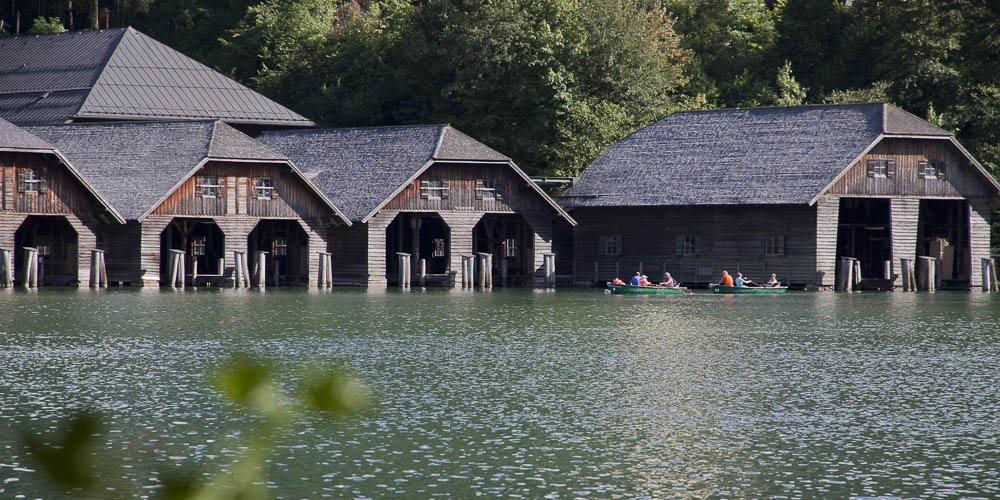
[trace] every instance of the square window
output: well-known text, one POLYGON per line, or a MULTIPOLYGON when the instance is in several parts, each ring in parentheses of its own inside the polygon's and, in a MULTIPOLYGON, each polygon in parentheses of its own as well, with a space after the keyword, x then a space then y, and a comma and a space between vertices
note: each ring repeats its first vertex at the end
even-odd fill
POLYGON ((447 197, 447 187, 442 179, 425 179, 420 181, 420 194, 421 198, 431 200, 439 200, 447 197))
POLYGON ((768 257, 776 257, 785 255, 785 239, 784 235, 772 234, 764 236, 764 255, 768 257))
POLYGON ((516 258, 518 250, 515 238, 508 238, 504 240, 503 244, 504 258, 516 258))
POLYGON ((918 167, 918 177, 929 179, 934 179, 943 177, 946 166, 945 160, 928 160, 919 162, 918 167))
POLYGON ((622 237, 619 233, 615 235, 605 235, 599 237, 599 243, 598 254, 604 256, 620 256, 622 253, 622 237))
POLYGON ((206 242, 207 238, 204 236, 199 236, 193 238, 191 245, 191 256, 202 256, 206 255, 206 242))
POLYGON ((220 196, 221 192, 221 188, 220 177, 216 176, 201 176, 196 179, 196 194, 201 197, 206 198, 216 198, 220 196))
POLYGON ((272 251, 272 256, 286 256, 288 249, 288 242, 287 238, 276 238, 273 240, 272 251))
POLYGON ((867 175, 870 177, 887 177, 889 171, 888 164, 888 160, 884 159, 872 159, 867 161, 867 175))
POLYGON ((476 181, 475 194, 475 199, 492 200, 498 200, 502 199, 503 190, 501 181, 490 179, 481 179, 476 181))
POLYGON ((47 189, 47 183, 45 174, 41 172, 31 169, 19 170, 17 179, 18 183, 17 187, 18 192, 34 194, 45 193, 47 189))
POLYGON ((258 200, 272 200, 276 194, 276 192, 272 178, 258 178, 254 187, 255 192, 258 200))
POLYGON ((446 240, 442 238, 433 239, 433 246, 432 257, 446 257, 447 255, 446 240))

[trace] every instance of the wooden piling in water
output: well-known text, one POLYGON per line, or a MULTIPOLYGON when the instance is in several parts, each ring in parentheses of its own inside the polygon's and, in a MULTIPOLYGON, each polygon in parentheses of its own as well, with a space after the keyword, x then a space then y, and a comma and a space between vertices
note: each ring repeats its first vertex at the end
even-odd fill
POLYGON ((545 286, 549 288, 555 287, 555 253, 544 253, 544 264, 545 286))
POLYGON ((918 283, 918 288, 927 291, 934 291, 936 284, 936 258, 927 256, 920 256, 918 259, 917 273, 918 283))
POLYGON ((12 287, 14 282, 13 273, 13 269, 12 250, 0 249, 0 288, 7 288, 12 287))
POLYGON ((27 288, 36 288, 38 281, 38 253, 37 248, 29 247, 23 247, 24 255, 25 271, 24 286, 27 288))
POLYGON ((266 258, 269 252, 263 251, 258 251, 257 256, 255 270, 255 274, 257 281, 257 287, 261 289, 266 289, 266 281, 267 271, 266 258))
POLYGON ((419 261, 419 286, 424 287, 426 286, 426 265, 427 261, 423 257, 419 261))
POLYGON ((410 269, 410 260, 411 254, 407 253, 397 252, 397 255, 399 287, 404 288, 410 288, 410 278, 411 274, 410 269))
POLYGON ((105 251, 98 249, 91 249, 90 272, 90 281, 89 286, 92 288, 102 288, 108 286, 105 264, 104 260, 105 256, 105 251))

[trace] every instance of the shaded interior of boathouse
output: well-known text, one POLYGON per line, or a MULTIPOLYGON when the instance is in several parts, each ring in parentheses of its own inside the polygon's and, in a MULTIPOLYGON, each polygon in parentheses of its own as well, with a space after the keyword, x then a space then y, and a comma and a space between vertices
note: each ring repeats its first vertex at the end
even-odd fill
POLYGON ((194 277, 195 266, 197 266, 197 276, 201 279, 221 279, 224 272, 225 236, 215 222, 209 219, 185 218, 174 218, 161 233, 160 268, 161 283, 167 284, 171 271, 171 250, 181 250, 185 253, 184 272, 185 276, 194 277))
POLYGON ((937 273, 941 288, 966 288, 970 281, 969 212, 969 203, 964 200, 944 200, 926 199, 920 200, 917 230, 917 255, 933 257, 939 259, 937 273))
POLYGON ((29 268, 27 247, 37 249, 37 285, 66 285, 75 284, 78 280, 77 272, 79 264, 78 235, 64 216, 51 216, 31 215, 26 218, 16 231, 14 236, 15 248, 14 254, 15 284, 24 284, 28 279, 29 268))
POLYGON ((860 262, 862 280, 874 281, 885 279, 886 261, 892 261, 892 247, 890 213, 890 200, 886 198, 841 198, 840 202, 837 241, 837 257, 852 257, 860 262))
POLYGON ((247 247, 247 257, 250 271, 257 269, 259 252, 265 252, 265 284, 272 286, 281 285, 296 285, 308 282, 308 236, 296 220, 286 219, 265 219, 260 221, 248 236, 247 247))
POLYGON ((534 272, 533 229, 522 216, 515 214, 485 214, 473 230, 474 242, 473 249, 474 253, 490 253, 492 257, 492 265, 493 283, 504 285, 531 285, 534 272), (506 281, 504 281, 504 268, 506 264, 506 281))
POLYGON ((399 264, 398 253, 408 253, 411 257, 411 274, 418 274, 420 259, 426 259, 426 272, 432 282, 448 283, 449 263, 451 248, 451 240, 450 229, 442 218, 435 213, 399 213, 386 229, 386 261, 387 279, 390 285, 399 285, 399 264))

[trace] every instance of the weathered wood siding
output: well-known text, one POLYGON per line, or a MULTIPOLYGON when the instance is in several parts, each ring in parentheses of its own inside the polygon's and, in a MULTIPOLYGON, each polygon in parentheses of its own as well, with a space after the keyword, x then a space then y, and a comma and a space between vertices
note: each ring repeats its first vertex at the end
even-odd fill
POLYGON ((360 223, 355 223, 349 227, 329 227, 327 247, 332 256, 333 278, 335 285, 366 285, 368 281, 368 224, 360 223))
POLYGON ((573 253, 577 271, 576 282, 580 284, 609 281, 617 275, 625 280, 639 270, 657 282, 665 270, 684 283, 704 283, 717 280, 723 269, 733 272, 740 271, 753 280, 759 280, 773 271, 782 282, 813 286, 816 276, 817 208, 802 206, 738 207, 656 207, 575 209, 572 215, 578 222, 575 232, 573 253), (701 239, 701 253, 691 256, 677 256, 676 237, 685 234, 698 235, 701 239), (785 256, 765 257, 762 236, 772 234, 785 236, 785 256), (622 235, 622 255, 600 255, 598 250, 601 236, 617 235, 622 235), (599 267, 596 277, 593 270, 595 261, 599 267))
POLYGON ((324 217, 328 215, 329 209, 303 182, 291 173, 287 165, 255 163, 209 162, 188 179, 152 212, 156 215, 204 216, 242 215, 269 218, 324 217), (207 198, 196 195, 197 178, 203 176, 218 176, 222 187, 217 198, 207 198), (278 198, 259 200, 254 187, 258 178, 272 178, 278 198))
MULTIPOLYGON (((441 212, 441 216, 449 228, 450 232, 449 270, 460 272, 462 256, 473 256, 474 238, 474 228, 482 219, 485 214, 484 212, 471 212, 461 211, 459 212, 441 212)), ((460 276, 455 279, 461 280, 460 276)))
POLYGON ((816 272, 815 285, 819 287, 831 287, 835 285, 836 262, 840 199, 836 197, 830 196, 825 196, 816 201, 816 230, 815 234, 816 242, 816 272))
POLYGON ((387 239, 386 230, 399 212, 382 210, 367 222, 366 251, 367 268, 365 274, 369 286, 387 286, 386 253, 387 239))
POLYGON ((961 153, 948 140, 886 138, 877 145, 832 186, 828 194, 838 195, 887 197, 892 196, 936 198, 956 198, 990 195, 990 186, 961 153), (895 161, 895 174, 889 177, 872 177, 867 175, 867 161, 871 159, 890 159, 895 161), (927 160, 943 160, 947 163, 944 176, 936 178, 922 178, 918 176, 918 163, 927 160))
POLYGON ((971 265, 970 270, 970 287, 981 287, 983 278, 981 265, 982 259, 991 257, 990 252, 990 214, 994 207, 990 199, 978 198, 971 198, 969 202, 969 226, 970 238, 969 245, 971 265))
POLYGON ((506 164, 467 164, 446 163, 432 165, 385 206, 385 210, 410 211, 463 211, 493 213, 510 213, 528 211, 553 210, 544 199, 506 164), (425 199, 420 196, 421 182, 428 179, 439 179, 448 181, 448 197, 438 200, 425 199), (500 182, 503 187, 503 200, 476 199, 476 180, 494 180, 500 182))
POLYGON ((912 262, 915 270, 916 258, 920 199, 906 198, 892 198, 890 202, 890 225, 892 252, 893 268, 900 277, 895 280, 894 286, 902 286, 900 259, 908 259, 912 262))

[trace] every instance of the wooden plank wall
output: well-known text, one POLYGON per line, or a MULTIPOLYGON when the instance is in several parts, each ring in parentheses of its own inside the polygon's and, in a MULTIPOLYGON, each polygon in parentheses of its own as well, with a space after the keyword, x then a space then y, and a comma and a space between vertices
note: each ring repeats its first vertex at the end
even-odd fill
MULTIPOLYGON (((890 202, 890 225, 892 252, 893 268, 901 276, 900 259, 905 258, 911 260, 916 267, 916 253, 918 230, 920 200, 912 198, 892 198, 890 202)), ((895 286, 902 286, 902 277, 893 282, 895 286)))
POLYGON ((328 236, 328 225, 324 219, 320 218, 310 218, 308 219, 301 219, 298 221, 303 230, 306 234, 308 239, 306 252, 307 262, 307 281, 309 287, 318 286, 319 259, 319 252, 326 252, 328 236))
POLYGON ((534 259, 532 267, 534 271, 534 286, 544 286, 544 254, 552 252, 552 222, 553 214, 550 212, 538 211, 525 211, 520 213, 528 223, 533 232, 533 247, 534 259))
POLYGON ((994 206, 989 198, 969 198, 969 228, 970 236, 969 245, 971 265, 970 270, 970 287, 982 287, 982 276, 981 259, 991 257, 990 248, 990 216, 994 206))
POLYGON ((171 194, 153 213, 159 215, 210 216, 233 215, 247 215, 253 217, 283 218, 298 217, 324 217, 329 215, 329 209, 317 195, 306 187, 302 181, 292 174, 289 167, 284 164, 209 162, 171 194), (194 195, 198 176, 219 176, 223 187, 218 198, 203 198, 194 195), (258 200, 253 185, 259 177, 270 177, 275 183, 278 199, 258 200))
POLYGON ((545 210, 549 205, 542 197, 506 164, 461 164, 448 163, 433 165, 395 197, 384 209, 402 211, 464 211, 502 213, 545 210), (449 196, 445 199, 437 200, 421 199, 420 194, 420 185, 423 179, 439 179, 448 180, 449 196), (501 182, 504 188, 502 200, 475 199, 475 190, 476 180, 489 179, 501 182))
POLYGON ((367 222, 367 245, 366 254, 367 266, 366 273, 368 286, 387 286, 386 271, 386 248, 387 242, 386 231, 388 227, 395 218, 398 212, 394 211, 381 211, 367 222))
MULTIPOLYGON (((160 286, 160 270, 161 233, 172 220, 173 216, 151 215, 142 222, 140 228, 140 239, 138 260, 140 265, 137 270, 138 279, 132 284, 150 286, 160 286)), ((125 250, 134 252, 135 242, 123 242, 128 245, 125 250)), ((115 254, 120 251, 116 247, 115 254)))
MULTIPOLYGON (((484 212, 440 212, 441 216, 450 229, 449 270, 460 272, 462 255, 469 256, 473 255, 474 239, 474 229, 485 214, 484 212)), ((460 282, 461 276, 455 278, 460 282)))
POLYGON ((349 227, 330 227, 328 231, 327 249, 332 254, 333 278, 335 285, 366 285, 368 281, 368 262, 367 258, 368 242, 368 224, 356 223, 349 227))
POLYGON ((816 264, 814 285, 818 287, 831 287, 835 285, 835 281, 840 200, 838 197, 826 195, 817 200, 816 207, 816 264))
POLYGON ((816 208, 807 206, 723 207, 650 207, 575 209, 573 215, 579 224, 575 229, 573 253, 577 271, 576 283, 584 285, 594 282, 594 261, 598 263, 597 282, 610 281, 617 273, 624 279, 638 271, 641 262, 643 273, 658 281, 666 269, 678 280, 688 283, 715 281, 723 269, 742 272, 752 279, 759 280, 767 273, 776 272, 780 281, 813 286, 816 276, 816 245, 817 219, 816 208), (699 234, 702 239, 702 254, 694 256, 676 256, 676 237, 685 234, 699 234), (760 237, 765 234, 785 234, 786 255, 782 257, 765 257, 760 237), (622 234, 622 256, 598 256, 598 244, 600 235, 622 234))
POLYGON ((912 139, 886 138, 876 146, 831 187, 827 194, 844 195, 946 197, 988 196, 989 186, 982 176, 949 141, 940 139, 912 139), (868 159, 891 159, 895 161, 895 175, 891 177, 867 177, 867 163, 868 159), (947 165, 944 178, 919 178, 917 171, 919 162, 927 160, 945 160, 947 165))

